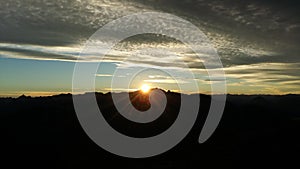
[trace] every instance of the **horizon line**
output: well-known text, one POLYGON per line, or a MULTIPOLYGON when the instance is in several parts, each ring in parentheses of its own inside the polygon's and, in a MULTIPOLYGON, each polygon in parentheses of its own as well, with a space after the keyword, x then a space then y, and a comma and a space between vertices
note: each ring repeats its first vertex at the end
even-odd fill
MULTIPOLYGON (((81 95, 93 93, 97 94, 101 94, 118 93, 130 93, 139 92, 142 90, 138 89, 140 90, 130 91, 117 91, 119 92, 113 91, 104 92, 100 91, 93 91, 81 93, 63 92, 45 92, 49 94, 43 95, 29 95, 25 93, 21 94, 17 94, 14 96, 5 96, 4 94, 2 97, 0 93, 0 97, 1 99, 10 98, 17 98, 15 99, 22 97, 41 98, 42 97, 50 97, 62 95, 81 95), (50 94, 51 93, 53 94, 50 94)), ((296 95, 300 95, 299 93, 289 93, 277 94, 263 93, 265 94, 259 93, 255 94, 239 93, 231 93, 219 94, 203 93, 199 92, 191 93, 183 93, 175 91, 162 89, 160 88, 152 88, 151 90, 157 89, 162 90, 166 93, 170 92, 171 93, 175 93, 187 95, 206 95, 210 96, 215 95, 224 95, 243 96, 277 96, 296 95)))

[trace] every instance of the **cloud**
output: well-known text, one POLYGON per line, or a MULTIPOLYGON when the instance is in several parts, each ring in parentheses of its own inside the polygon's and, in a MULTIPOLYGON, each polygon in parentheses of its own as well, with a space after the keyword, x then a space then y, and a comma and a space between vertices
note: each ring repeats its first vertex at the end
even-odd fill
POLYGON ((26 59, 45 60, 50 60, 69 61, 76 61, 77 59, 76 54, 69 53, 64 53, 60 51, 58 52, 46 50, 47 51, 41 49, 27 48, 22 46, 8 45, 2 46, 4 45, 0 44, 0 56, 5 57, 9 57, 22 59, 26 59))
MULTIPOLYGON (((260 1, 253 1, 244 3, 224 1, 186 1, 156 1, 155 3, 151 1, 123 1, 119 0, 107 1, 93 1, 95 0, 81 1, 61 0, 32 2, 28 0, 23 1, 7 2, 0 7, 0 18, 2 22, 0 24, 0 42, 20 45, 27 44, 44 46, 45 48, 53 46, 68 46, 77 45, 78 51, 90 35, 99 28, 110 21, 119 17, 129 14, 142 11, 153 11, 170 12, 187 19, 200 28, 209 38, 218 51, 225 67, 235 65, 271 62, 281 62, 288 61, 292 62, 299 61, 298 56, 299 51, 298 46, 300 39, 298 35, 300 31, 295 21, 299 20, 299 15, 288 16, 295 13, 295 4, 285 3, 291 10, 278 10, 278 4, 274 2, 261 3, 260 1), (279 31, 285 31, 285 34, 279 31)), ((136 49, 140 47, 151 47, 160 45, 164 47, 177 46, 179 51, 182 46, 172 39, 162 36, 142 35, 130 38, 125 42, 118 45, 119 50, 126 49, 136 49)), ((29 59, 38 59, 71 61, 75 59, 74 55, 66 55, 62 53, 45 53, 39 49, 29 49, 32 51, 17 51, 23 55, 14 55, 16 49, 10 48, 11 52, 10 54, 7 48, 0 51, 5 52, 7 57, 23 57, 29 59)), ((118 53, 120 54, 109 58, 108 61, 120 61, 124 55, 123 51, 118 53)), ((154 60, 152 59, 144 62, 150 65, 166 66, 166 63, 150 63, 154 60)), ((190 63, 190 67, 197 68, 201 68, 200 64, 190 63)), ((141 60, 133 60, 132 63, 139 64, 141 60)), ((181 53, 189 54, 186 51, 181 53)))
POLYGON ((167 79, 147 79, 143 81, 146 82, 153 83, 168 84, 180 84, 189 83, 189 82, 181 80, 167 79))
POLYGON ((271 92, 270 89, 275 90, 276 88, 277 93, 299 93, 300 83, 298 83, 300 79, 300 73, 299 63, 259 63, 261 64, 245 65, 226 68, 225 69, 227 81, 227 85, 230 87, 238 87, 238 86, 255 91, 255 88, 259 92, 267 92, 267 91, 271 92))
POLYGON ((110 1, 98 0, 77 1, 71 0, 35 1, 27 0, 9 1, 3 2, 0 8, 0 17, 1 21, 0 25, 1 35, 1 41, 3 42, 47 45, 65 45, 77 43, 82 39, 85 39, 93 33, 97 29, 113 19, 135 12, 143 11, 144 6, 133 3, 115 0, 110 1))
POLYGON ((139 90, 140 89, 132 88, 103 88, 105 89, 101 89, 105 92, 124 92, 125 91, 130 92, 139 90))
POLYGON ((142 80, 145 82, 152 83, 169 84, 183 84, 190 83, 191 80, 194 80, 192 79, 182 79, 182 77, 177 77, 179 76, 174 77, 177 79, 173 79, 172 77, 163 75, 148 75, 148 79, 142 80))
POLYGON ((112 77, 112 75, 110 74, 97 74, 94 76, 101 77, 112 77))
MULTIPOLYGON (((110 1, 100 0, 89 0, 85 1, 73 0, 34 1, 28 0, 18 1, 4 1, 0 7, 0 57, 22 59, 68 61, 74 63, 85 42, 98 28, 111 21, 122 16, 143 11, 154 11, 171 13, 186 19, 194 24, 205 33, 218 52, 231 85, 254 85, 260 83, 269 87, 273 84, 280 84, 279 88, 297 89, 300 76, 299 72, 300 35, 299 22, 300 18, 299 3, 292 1, 283 2, 275 1, 263 1, 257 0, 244 2, 197 0, 188 0, 144 1, 138 0, 132 1, 114 0, 110 1)), ((103 61, 112 62, 123 68, 142 67, 183 70, 187 70, 187 66, 200 75, 205 71, 204 63, 210 56, 204 56, 200 59, 186 46, 175 40, 164 36, 147 34, 132 37, 125 40, 115 46, 115 50, 106 55, 103 61), (152 53, 133 55, 136 51, 142 48, 161 48, 172 51, 180 57, 177 58, 157 55, 152 53)), ((92 51, 80 60, 93 62, 100 60, 96 54, 101 53, 101 49, 97 51, 92 51)), ((152 83, 171 83, 170 79, 151 78, 152 83)), ((164 23, 158 23, 157 28, 161 27, 164 23)), ((204 51, 207 44, 202 45, 204 51)), ((175 33, 179 30, 172 28, 175 33)))

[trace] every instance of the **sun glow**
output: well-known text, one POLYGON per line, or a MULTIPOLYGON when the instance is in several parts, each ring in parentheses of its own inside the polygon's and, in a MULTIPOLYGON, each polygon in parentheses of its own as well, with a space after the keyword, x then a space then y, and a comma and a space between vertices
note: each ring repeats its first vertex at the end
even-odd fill
POLYGON ((145 84, 141 86, 141 91, 144 93, 148 93, 150 89, 150 86, 146 84, 145 84))

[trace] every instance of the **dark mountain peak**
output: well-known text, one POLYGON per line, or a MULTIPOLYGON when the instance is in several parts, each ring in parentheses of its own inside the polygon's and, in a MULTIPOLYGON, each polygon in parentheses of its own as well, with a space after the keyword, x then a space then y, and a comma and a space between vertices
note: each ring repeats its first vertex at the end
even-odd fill
POLYGON ((16 99, 21 100, 32 98, 30 97, 32 96, 27 96, 23 94, 16 99))

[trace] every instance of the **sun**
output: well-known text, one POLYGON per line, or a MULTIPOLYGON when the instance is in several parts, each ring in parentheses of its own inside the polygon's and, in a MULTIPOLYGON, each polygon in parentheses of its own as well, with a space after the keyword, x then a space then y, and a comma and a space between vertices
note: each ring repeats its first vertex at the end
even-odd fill
POLYGON ((148 93, 150 89, 150 86, 146 84, 143 84, 141 87, 141 91, 144 93, 148 93))

